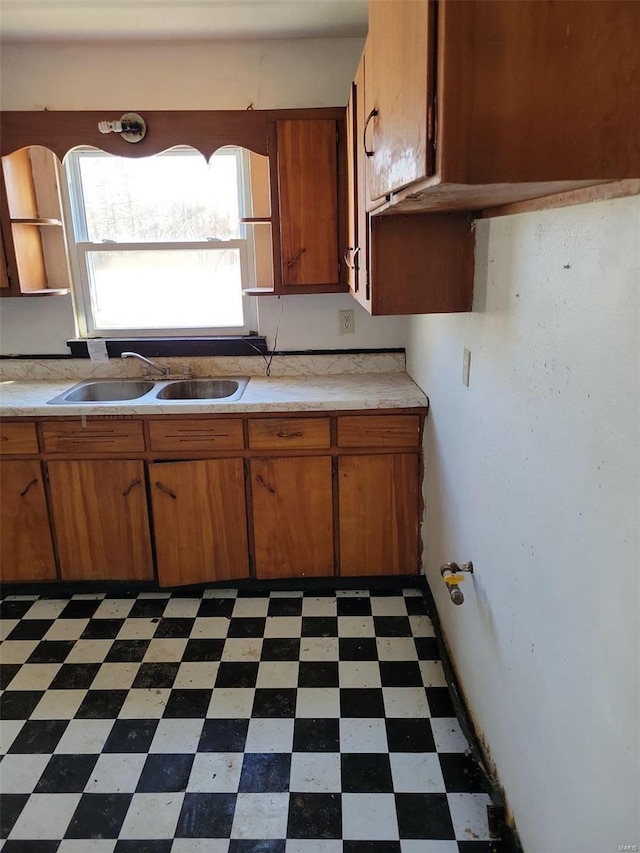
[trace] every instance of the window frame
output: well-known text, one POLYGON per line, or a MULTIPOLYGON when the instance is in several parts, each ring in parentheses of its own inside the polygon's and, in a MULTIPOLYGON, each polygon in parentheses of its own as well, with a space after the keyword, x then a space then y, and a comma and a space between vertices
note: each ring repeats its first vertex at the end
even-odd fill
MULTIPOLYGON (((256 301, 244 295, 244 290, 255 286, 255 252, 252 227, 245 222, 240 225, 242 237, 228 240, 209 240, 132 243, 117 242, 95 243, 88 241, 83 188, 80 173, 80 160, 83 153, 107 157, 118 156, 92 146, 78 146, 68 152, 63 161, 62 202, 69 226, 66 231, 71 275, 71 291, 77 335, 82 338, 93 338, 226 337, 254 335, 258 324, 256 301), (242 300, 244 324, 236 327, 203 326, 144 328, 130 327, 107 328, 96 325, 94 309, 94 293, 90 279, 89 253, 105 251, 153 251, 157 249, 175 251, 193 250, 204 251, 238 250, 240 257, 242 300)), ((251 216, 252 203, 249 150, 238 146, 230 145, 219 148, 212 156, 231 149, 237 152, 240 212, 241 217, 251 216)), ((179 145, 150 156, 178 156, 186 151, 195 155, 203 156, 197 149, 187 145, 179 145)))

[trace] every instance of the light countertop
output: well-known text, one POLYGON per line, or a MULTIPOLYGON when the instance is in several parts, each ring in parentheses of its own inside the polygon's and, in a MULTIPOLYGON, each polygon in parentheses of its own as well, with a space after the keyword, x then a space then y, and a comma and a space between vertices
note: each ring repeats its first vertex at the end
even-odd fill
POLYGON ((215 401, 162 401, 153 399, 110 402, 48 405, 48 401, 77 384, 78 378, 57 379, 49 378, 32 379, 0 377, 0 416, 5 417, 67 416, 88 415, 223 414, 250 412, 281 412, 384 409, 428 407, 428 398, 405 372, 294 376, 252 376, 241 398, 235 402, 215 401))

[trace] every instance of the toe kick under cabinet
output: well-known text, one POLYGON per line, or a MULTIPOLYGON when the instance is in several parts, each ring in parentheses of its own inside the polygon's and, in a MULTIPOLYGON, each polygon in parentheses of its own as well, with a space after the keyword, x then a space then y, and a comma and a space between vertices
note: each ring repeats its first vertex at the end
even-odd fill
POLYGON ((0 578, 3 582, 116 580, 155 581, 162 587, 248 579, 412 574, 419 571, 421 556, 422 433, 426 409, 398 409, 351 412, 170 416, 118 416, 6 419, 0 426, 2 505, 0 512, 0 578))

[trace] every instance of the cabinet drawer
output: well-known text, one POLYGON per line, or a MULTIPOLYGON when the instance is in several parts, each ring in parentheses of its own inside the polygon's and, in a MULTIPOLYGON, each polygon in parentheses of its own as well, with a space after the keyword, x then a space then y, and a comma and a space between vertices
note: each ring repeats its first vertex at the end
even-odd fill
POLYGON ((157 451, 208 450, 242 450, 244 445, 242 419, 185 419, 171 418, 149 422, 150 448, 157 451))
POLYGON ((35 423, 6 423, 4 422, 0 424, 0 451, 3 455, 37 453, 39 449, 35 423))
POLYGON ((297 418, 249 419, 249 446, 253 449, 265 450, 282 449, 303 449, 330 448, 330 418, 297 418))
POLYGON ((144 439, 141 421, 120 421, 116 422, 94 421, 87 421, 84 426, 79 422, 44 423, 43 428, 44 451, 49 452, 140 452, 144 450, 144 439))
POLYGON ((419 443, 420 425, 420 415, 377 415, 375 416, 345 416, 338 418, 338 447, 417 447, 419 443))

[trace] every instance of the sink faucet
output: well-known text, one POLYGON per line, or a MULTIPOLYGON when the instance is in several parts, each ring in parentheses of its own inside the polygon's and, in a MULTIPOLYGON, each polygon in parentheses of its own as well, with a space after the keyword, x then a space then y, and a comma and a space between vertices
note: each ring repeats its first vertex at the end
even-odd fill
POLYGON ((136 358, 163 374, 166 377, 169 373, 169 368, 160 366, 154 362, 138 353, 134 352, 121 352, 121 358, 127 358, 131 357, 136 358))

